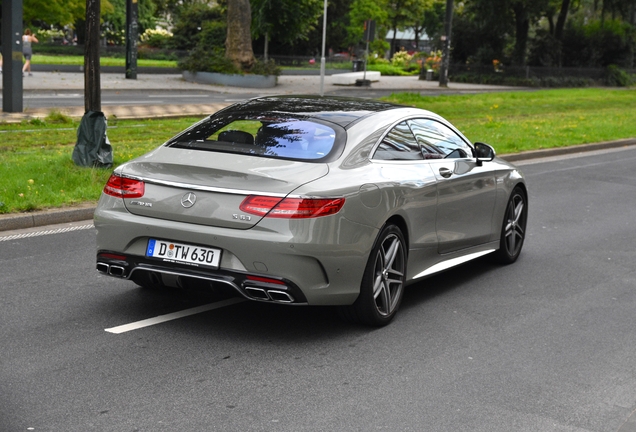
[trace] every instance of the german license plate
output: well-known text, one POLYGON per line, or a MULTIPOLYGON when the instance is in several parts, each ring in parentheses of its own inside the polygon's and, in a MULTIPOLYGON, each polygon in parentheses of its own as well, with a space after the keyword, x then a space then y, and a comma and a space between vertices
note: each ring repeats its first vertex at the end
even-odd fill
POLYGON ((196 266, 202 266, 214 268, 218 268, 220 261, 221 253, 220 249, 204 247, 155 239, 149 239, 146 255, 148 257, 163 259, 165 261, 188 264, 196 266))

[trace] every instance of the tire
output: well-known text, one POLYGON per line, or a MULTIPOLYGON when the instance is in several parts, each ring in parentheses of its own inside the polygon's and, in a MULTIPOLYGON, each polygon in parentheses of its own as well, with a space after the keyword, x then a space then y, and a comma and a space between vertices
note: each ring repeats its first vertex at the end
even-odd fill
POLYGON ((406 244, 401 230, 396 225, 387 225, 381 231, 372 250, 362 279, 359 296, 353 305, 342 307, 340 311, 341 316, 350 321, 378 327, 387 325, 395 316, 400 306, 403 297, 407 260, 406 244))
POLYGON ((511 194, 505 212, 502 225, 499 250, 495 253, 495 257, 498 262, 502 264, 510 264, 515 262, 519 256, 525 239, 528 209, 528 202, 524 191, 520 187, 516 187, 511 194))

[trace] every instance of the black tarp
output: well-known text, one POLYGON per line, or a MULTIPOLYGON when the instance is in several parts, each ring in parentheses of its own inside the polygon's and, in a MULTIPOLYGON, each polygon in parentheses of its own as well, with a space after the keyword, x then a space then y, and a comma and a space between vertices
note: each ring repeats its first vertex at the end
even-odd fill
POLYGON ((113 151, 106 134, 107 126, 107 121, 102 111, 87 111, 82 118, 80 125, 77 132, 77 141, 73 151, 72 158, 75 164, 79 166, 105 168, 111 167, 113 162, 113 151))

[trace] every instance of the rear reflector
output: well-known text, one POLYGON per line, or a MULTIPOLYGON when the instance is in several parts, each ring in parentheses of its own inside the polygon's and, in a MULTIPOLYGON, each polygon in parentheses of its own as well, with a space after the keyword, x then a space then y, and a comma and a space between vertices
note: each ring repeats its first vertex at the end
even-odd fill
POLYGON ((279 280, 270 278, 256 276, 248 275, 246 277, 247 280, 274 284, 281 285, 285 285, 285 283, 279 280))
POLYGON ((112 174, 103 190, 105 194, 119 198, 139 198, 143 196, 145 191, 145 185, 143 181, 122 177, 116 174, 112 174))
POLYGON ((109 253, 100 253, 99 252, 98 257, 109 259, 111 259, 125 261, 127 257, 124 255, 115 254, 109 253))
POLYGON ((244 212, 264 217, 281 218, 312 218, 331 215, 338 213, 344 204, 345 198, 322 198, 318 199, 310 198, 288 198, 282 199, 274 197, 250 195, 241 203, 240 208, 244 212))

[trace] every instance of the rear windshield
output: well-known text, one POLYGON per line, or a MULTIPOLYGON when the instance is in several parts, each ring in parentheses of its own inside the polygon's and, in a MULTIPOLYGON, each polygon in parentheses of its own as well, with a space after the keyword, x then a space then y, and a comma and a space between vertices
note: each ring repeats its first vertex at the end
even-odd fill
POLYGON ((266 157, 310 161, 323 161, 333 152, 336 142, 336 131, 331 126, 310 120, 292 119, 259 118, 255 119, 235 119, 224 125, 217 121, 202 122, 167 143, 169 147, 174 147, 243 154, 266 157))

